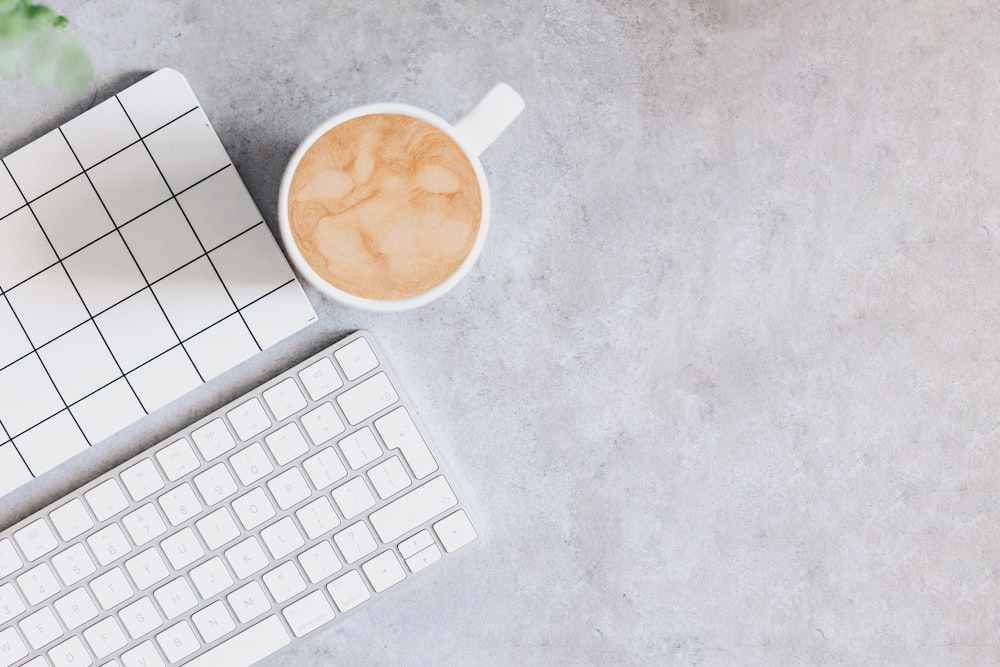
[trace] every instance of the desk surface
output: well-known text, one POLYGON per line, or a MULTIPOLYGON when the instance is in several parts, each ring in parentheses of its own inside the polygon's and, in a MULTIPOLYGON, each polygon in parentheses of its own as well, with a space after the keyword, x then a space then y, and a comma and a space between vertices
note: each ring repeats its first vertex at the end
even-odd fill
POLYGON ((862 2, 418 2, 182 3, 55 1, 93 53, 97 78, 84 101, 19 82, 0 81, 0 154, 7 153, 162 65, 185 72, 272 228, 280 174, 296 143, 324 118, 360 102, 403 100, 455 118, 500 79, 522 92, 528 109, 482 158, 493 186, 493 224, 483 256, 468 279, 446 299, 412 313, 376 316, 339 307, 310 292, 322 322, 40 479, 2 509, 4 526, 357 327, 371 329, 386 349, 440 447, 474 492, 490 537, 483 547, 271 662, 275 664, 794 664, 829 662, 973 664, 1000 663, 1000 463, 996 441, 1000 387, 1000 91, 1000 21, 990 2, 862 2))

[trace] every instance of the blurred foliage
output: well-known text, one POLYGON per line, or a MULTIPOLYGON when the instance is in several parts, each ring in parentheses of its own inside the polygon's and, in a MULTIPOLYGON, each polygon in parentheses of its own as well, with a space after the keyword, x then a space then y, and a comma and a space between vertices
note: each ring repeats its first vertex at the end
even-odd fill
POLYGON ((60 29, 68 25, 68 20, 48 7, 25 0, 0 0, 0 78, 14 78, 26 73, 39 85, 54 86, 71 95, 78 95, 84 92, 91 82, 93 75, 92 65, 88 54, 77 38, 60 29))

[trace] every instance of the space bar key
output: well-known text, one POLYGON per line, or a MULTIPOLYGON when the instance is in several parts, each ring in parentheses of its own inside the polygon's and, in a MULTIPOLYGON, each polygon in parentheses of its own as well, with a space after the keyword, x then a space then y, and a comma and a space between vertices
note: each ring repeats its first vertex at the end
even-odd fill
POLYGON ((283 625, 277 616, 272 616, 240 633, 187 663, 188 667, 224 667, 248 666, 259 661, 289 644, 291 640, 283 625))

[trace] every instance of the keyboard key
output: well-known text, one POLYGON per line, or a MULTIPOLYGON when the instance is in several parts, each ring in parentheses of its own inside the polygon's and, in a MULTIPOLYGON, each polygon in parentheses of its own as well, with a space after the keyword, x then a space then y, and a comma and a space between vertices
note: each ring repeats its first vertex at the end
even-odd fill
POLYGON ((341 433, 345 432, 345 426, 331 403, 327 402, 302 416, 301 421, 313 445, 322 445, 341 433))
POLYGON ((267 612, 272 607, 259 582, 253 581, 229 594, 226 598, 241 623, 245 623, 267 612))
POLYGON ((355 569, 327 584, 327 589, 339 609, 343 613, 355 607, 369 599, 371 595, 360 574, 355 569))
POLYGON ((48 563, 41 563, 16 578, 16 582, 23 594, 29 605, 34 605, 56 594, 61 589, 48 563))
MULTIPOLYGON (((175 570, 180 570, 201 558, 205 552, 195 535, 191 527, 187 527, 161 541, 160 547, 175 570)), ((215 549, 209 542, 209 548, 215 549)))
POLYGON ((128 507, 128 501, 116 479, 112 478, 86 492, 84 497, 98 521, 103 521, 128 507))
POLYGON ((260 443, 255 443, 230 457, 230 463, 243 484, 248 485, 262 478, 274 470, 273 466, 260 443))
MULTIPOLYGON (((163 667, 165 664, 151 641, 146 641, 123 653, 121 657, 123 667, 163 667)), ((109 667, 114 663, 109 663, 101 667, 109 667)))
POLYGON ((433 529, 447 552, 451 553, 475 540, 478 536, 467 515, 463 509, 433 524, 433 529))
POLYGON ((432 544, 419 552, 407 558, 406 563, 411 572, 416 573, 427 567, 440 559, 442 555, 436 544, 432 544))
POLYGON ((379 361, 365 338, 360 338, 335 351, 334 355, 343 370, 348 380, 354 380, 377 367, 379 361))
POLYGON ((132 639, 136 639, 162 626, 164 622, 152 601, 149 597, 144 597, 118 611, 118 616, 121 620, 132 639))
POLYGON ((131 547, 121 528, 116 524, 110 524, 88 538, 87 542, 90 546, 100 565, 106 565, 131 552, 131 547))
POLYGON ((127 643, 127 639, 122 629, 114 617, 108 617, 87 629, 83 633, 84 638, 97 658, 102 659, 124 647, 127 643))
POLYGON ((350 436, 339 441, 338 446, 352 469, 357 470, 380 457, 383 452, 370 428, 365 427, 350 436))
POLYGON ((233 501, 232 507, 244 528, 250 530, 265 523, 276 515, 275 509, 263 489, 259 487, 233 501))
POLYGON ((302 536, 291 517, 286 517, 262 530, 260 534, 272 555, 273 559, 279 559, 301 547, 304 543, 302 536))
POLYGON ((195 522, 196 527, 210 550, 215 550, 240 536, 240 531, 227 508, 223 507, 195 522))
POLYGON ((310 496, 310 489, 298 468, 291 468, 268 482, 267 485, 279 506, 283 510, 289 508, 310 496))
POLYGON ((298 559, 311 583, 317 583, 327 578, 342 569, 342 565, 330 542, 325 541, 317 544, 299 555, 298 559))
POLYGON ((217 418, 192 432, 191 437, 205 461, 211 461, 236 447, 235 439, 221 418, 217 418))
POLYGON ((155 597, 167 619, 173 619, 195 607, 198 601, 187 580, 183 577, 179 577, 154 592, 155 597))
POLYGON ((332 447, 328 447, 303 462, 303 466, 313 485, 317 490, 321 490, 329 486, 347 475, 347 471, 340 459, 332 447))
MULTIPOLYGON (((53 663, 48 662, 44 656, 39 655, 27 662, 22 663, 21 667, 49 667, 53 663)), ((72 667, 68 665, 62 665, 57 662, 55 667, 72 667)), ((114 667, 110 665, 106 665, 102 667, 114 667)))
POLYGON ((0 541, 0 577, 5 577, 23 567, 23 562, 16 552, 13 544, 10 539, 4 539, 0 541))
POLYGON ((7 583, 0 586, 0 623, 4 623, 26 610, 25 607, 13 583, 7 583))
POLYGON ((320 627, 333 619, 335 614, 333 609, 322 591, 317 590, 285 608, 282 612, 296 636, 301 637, 320 627))
POLYGON ((405 407, 400 407, 375 421, 375 426, 388 448, 399 449, 417 479, 423 479, 437 470, 438 466, 425 442, 421 436, 405 407))
POLYGON ((390 550, 382 553, 362 565, 362 568, 376 592, 381 592, 405 579, 405 573, 394 552, 390 550))
POLYGON ((176 526, 199 514, 203 508, 190 484, 186 482, 177 487, 158 498, 159 503, 171 525, 176 526))
POLYGON ((331 494, 343 516, 347 519, 352 519, 376 504, 374 497, 362 477, 356 477, 333 490, 331 494))
MULTIPOLYGON (((73 637, 53 647, 48 653, 54 667, 86 667, 92 664, 92 660, 81 638, 77 637, 73 637)), ((157 663, 150 663, 151 667, 157 663)), ((45 664, 43 661, 38 664, 45 664)), ((28 663, 27 667, 33 664, 28 663)))
POLYGON ((220 557, 214 557, 190 571, 191 579, 202 598, 208 599, 231 586, 234 582, 228 570, 223 563, 220 557))
MULTIPOLYGON (((50 518, 60 536, 64 541, 68 541, 82 534, 93 527, 94 523, 85 508, 81 499, 77 498, 50 513, 50 518)), ((0 576, 2 576, 2 568, 0 568, 0 576)))
POLYGON ((385 372, 381 372, 337 396, 336 400, 348 421, 351 425, 355 425, 374 415, 398 401, 398 395, 385 372))
POLYGON ((343 382, 336 370, 330 358, 326 357, 314 363, 299 373, 299 377, 311 399, 315 401, 324 397, 343 386, 343 382))
POLYGON ((0 666, 7 667, 14 664, 19 660, 27 656, 29 651, 27 646, 12 626, 0 631, 0 666))
POLYGON ((214 505, 237 492, 238 487, 225 463, 220 463, 193 477, 195 485, 208 506, 214 505))
POLYGON ((263 392, 263 397, 277 420, 282 421, 307 406, 305 398, 292 378, 288 378, 273 387, 263 392))
POLYGON ((458 501, 452 489, 444 477, 438 477, 370 514, 370 521, 384 543, 389 543, 425 522, 456 505, 458 501))
POLYGON ((29 562, 33 561, 54 550, 58 546, 58 542, 47 522, 43 519, 37 519, 14 533, 14 539, 20 548, 22 553, 29 562))
POLYGON ((215 641, 236 628, 235 622, 223 602, 220 600, 192 615, 192 621, 206 643, 210 643, 215 641))
POLYGON ((110 479, 82 495, 99 522, 116 515, 128 506, 128 500, 123 492, 116 479, 110 479))
POLYGON ((244 579, 268 566, 269 561, 256 537, 251 536, 226 550, 224 554, 232 567, 233 571, 238 579, 244 579))
POLYGON ((166 532, 166 525, 152 503, 147 503, 135 511, 125 515, 121 520, 136 547, 145 544, 166 532))
MULTIPOLYGON (((0 581, 0 633, 9 630, 25 651, 40 651, 30 665, 147 667, 191 660, 206 642, 211 649, 193 661, 197 667, 212 667, 266 657, 296 636, 304 636, 477 538, 476 530, 458 504, 417 427, 411 407, 401 404, 398 391, 367 340, 351 341, 358 358, 331 355, 314 359, 300 372, 286 373, 190 430, 129 461, 124 471, 99 477, 95 487, 71 496, 29 519, 34 524, 0 534, 0 581), (41 535, 27 535, 27 528, 45 529, 41 535)), ((4 663, 6 647, 0 647, 0 667, 4 663)))
POLYGON ((69 586, 83 579, 96 571, 96 566, 85 548, 82 544, 78 543, 71 547, 53 556, 51 562, 65 586, 69 586))
POLYGON ((240 440, 245 442, 270 428, 272 423, 258 398, 253 398, 226 413, 228 418, 240 440))
POLYGON ((394 456, 370 469, 367 474, 380 498, 386 499, 405 488, 411 485, 411 481, 398 457, 394 456))
POLYGON ((309 447, 297 424, 292 422, 265 437, 265 442, 278 465, 285 465, 308 451, 309 447))
POLYGON ((199 467, 199 461, 190 445, 186 439, 182 438, 158 452, 156 456, 169 481, 175 481, 199 467))
POLYGON ((255 663, 289 644, 291 639, 278 617, 271 616, 236 635, 188 663, 186 667, 217 667, 229 665, 247 665, 255 663))
POLYGON ((293 563, 289 561, 263 575, 263 580, 268 590, 277 603, 281 603, 295 596, 306 589, 306 585, 300 573, 293 563))
POLYGON ((24 636, 32 648, 38 649, 54 641, 63 635, 63 631, 51 609, 47 607, 43 608, 27 617, 18 624, 24 636))
POLYGON ((115 568, 91 581, 90 586, 102 609, 107 610, 112 608, 133 595, 134 591, 120 568, 115 568))
POLYGON ((354 563, 377 549, 377 544, 365 522, 360 521, 335 534, 334 540, 344 557, 346 563, 354 563))
POLYGON ((429 531, 425 529, 402 542, 397 546, 400 553, 404 558, 408 558, 430 545, 434 544, 434 540, 429 531))
POLYGON ((74 630, 97 616, 99 612, 96 605, 88 592, 84 588, 80 588, 55 601, 54 608, 68 630, 74 630))
POLYGON ((137 502, 143 500, 164 487, 164 483, 159 473, 150 459, 146 459, 127 469, 121 473, 121 479, 132 498, 137 502))
POLYGON ((183 621, 155 636, 164 654, 170 662, 176 662, 196 652, 200 648, 200 644, 195 636, 193 631, 187 621, 183 621))
POLYGON ((310 540, 330 531, 341 523, 329 500, 325 497, 319 497, 296 511, 296 516, 310 540))
POLYGON ((169 571, 165 562, 157 549, 150 547, 124 563, 126 569, 139 589, 144 590, 168 577, 169 571))

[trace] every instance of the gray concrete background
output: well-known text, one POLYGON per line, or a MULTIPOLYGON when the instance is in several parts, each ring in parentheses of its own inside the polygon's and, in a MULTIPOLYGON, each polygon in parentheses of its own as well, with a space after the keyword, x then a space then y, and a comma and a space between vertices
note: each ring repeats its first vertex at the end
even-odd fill
POLYGON ((284 654, 270 664, 473 665, 549 664, 1000 664, 1000 410, 1000 133, 1000 6, 990 0, 538 2, 160 2, 52 0, 93 54, 97 76, 87 99, 77 100, 21 82, 0 82, 0 152, 4 154, 162 65, 186 74, 272 228, 280 171, 301 137, 336 111, 369 101, 406 101, 455 119, 496 81, 507 80, 527 99, 527 110, 483 158, 493 188, 493 225, 482 259, 459 289, 431 306, 404 315, 373 315, 341 308, 310 292, 322 322, 41 479, 3 508, 6 525, 359 326, 372 330, 385 348, 442 451, 474 495, 489 537, 481 547, 284 654))

